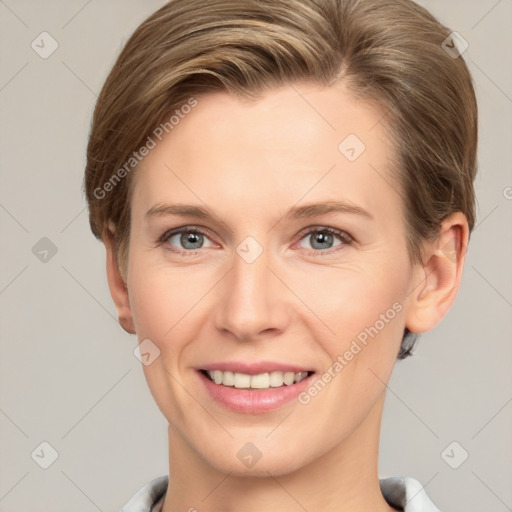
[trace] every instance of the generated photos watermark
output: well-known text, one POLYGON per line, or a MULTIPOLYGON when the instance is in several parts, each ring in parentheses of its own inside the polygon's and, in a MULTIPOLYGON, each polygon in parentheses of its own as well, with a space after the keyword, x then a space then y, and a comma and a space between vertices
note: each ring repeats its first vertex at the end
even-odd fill
POLYGON ((371 326, 366 328, 358 334, 349 347, 342 355, 338 355, 336 359, 330 367, 320 376, 304 391, 298 395, 298 400, 302 405, 306 405, 325 388, 327 384, 333 380, 349 363, 356 356, 367 346, 369 337, 373 339, 396 315, 402 311, 403 307, 401 303, 397 301, 385 313, 381 313, 378 320, 371 326))
POLYGON ((156 147, 158 141, 162 141, 164 136, 172 131, 192 110, 192 109, 198 105, 198 101, 192 97, 171 115, 168 120, 162 123, 153 130, 152 134, 148 136, 145 143, 127 159, 123 166, 118 169, 102 186, 95 189, 93 193, 95 198, 99 200, 103 199, 110 192, 148 155, 150 151, 156 147))

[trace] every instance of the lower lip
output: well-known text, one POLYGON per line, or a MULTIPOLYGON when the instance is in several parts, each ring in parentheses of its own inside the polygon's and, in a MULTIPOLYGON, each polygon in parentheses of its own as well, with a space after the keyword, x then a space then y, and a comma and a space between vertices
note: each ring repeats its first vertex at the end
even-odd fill
POLYGON ((243 389, 216 384, 204 375, 201 371, 197 371, 207 390, 212 398, 222 405, 233 411, 252 414, 264 413, 274 410, 291 401, 309 386, 311 377, 315 374, 310 375, 301 381, 290 385, 284 385, 280 387, 264 389, 243 389))

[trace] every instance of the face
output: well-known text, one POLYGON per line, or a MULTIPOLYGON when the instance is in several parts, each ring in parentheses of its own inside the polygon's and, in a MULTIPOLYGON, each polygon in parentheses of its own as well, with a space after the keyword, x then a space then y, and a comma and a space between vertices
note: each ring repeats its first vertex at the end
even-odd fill
POLYGON ((414 275, 407 256, 401 197, 388 169, 394 155, 379 111, 355 101, 341 85, 325 88, 305 84, 273 90, 255 102, 242 102, 222 92, 197 97, 198 104, 143 160, 134 177, 127 282, 131 313, 139 342, 149 339, 160 355, 143 369, 153 397, 179 440, 211 466, 234 473, 279 474, 307 465, 349 438, 368 415, 382 393, 394 365, 403 334, 414 275), (240 463, 240 458, 254 450, 252 443, 263 456, 252 470, 240 463), (208 216, 168 207, 184 205, 205 209, 208 216), (226 369, 212 375, 224 384, 212 383, 200 369, 226 369), (291 370, 293 383, 279 383, 291 370), (330 211, 325 205, 346 205, 330 211))

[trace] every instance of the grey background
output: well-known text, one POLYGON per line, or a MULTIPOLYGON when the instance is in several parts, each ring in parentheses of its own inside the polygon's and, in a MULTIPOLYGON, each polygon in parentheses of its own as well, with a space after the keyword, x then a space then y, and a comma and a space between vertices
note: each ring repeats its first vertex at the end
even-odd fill
MULTIPOLYGON (((0 0, 1 67, 0 86, 1 129, 0 248, 2 259, 0 270, 0 511, 68 511, 86 512, 118 510, 146 481, 168 472, 167 425, 149 393, 140 362, 132 354, 138 341, 120 328, 106 282, 104 247, 90 233, 81 185, 90 120, 96 96, 123 43, 142 20, 163 4, 164 0, 76 0, 68 1, 0 0), (60 47, 44 60, 30 46, 42 31, 48 31, 60 47), (60 455, 48 469, 42 469, 31 456, 46 440, 60 455), (50 239, 58 251, 43 263, 35 253, 43 237, 50 239)), ((397 364, 389 386, 382 428, 380 476, 404 475, 416 477, 442 512, 512 511, 512 229, 512 128, 512 74, 510 55, 512 48, 512 0, 452 1, 424 0, 420 3, 470 43, 464 56, 475 79, 480 111, 479 174, 475 183, 478 198, 477 225, 471 239, 461 288, 456 303, 435 330, 421 336, 415 356, 397 364), (452 469, 461 459, 466 450, 470 457, 456 469, 452 469)))

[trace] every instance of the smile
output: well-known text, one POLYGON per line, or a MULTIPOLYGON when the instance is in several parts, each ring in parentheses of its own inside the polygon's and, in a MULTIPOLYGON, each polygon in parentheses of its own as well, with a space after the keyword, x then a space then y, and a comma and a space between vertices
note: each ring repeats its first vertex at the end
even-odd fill
POLYGON ((256 374, 248 374, 228 371, 199 369, 196 373, 203 384, 206 396, 216 404, 234 412, 254 415, 268 413, 278 409, 283 406, 297 401, 298 395, 310 386, 314 371, 289 372, 275 371, 256 374))
POLYGON ((216 384, 224 386, 233 387, 240 389, 266 389, 292 385, 300 382, 313 373, 305 371, 296 373, 292 372, 273 371, 254 375, 228 371, 212 370, 214 371, 201 370, 206 377, 216 384))

